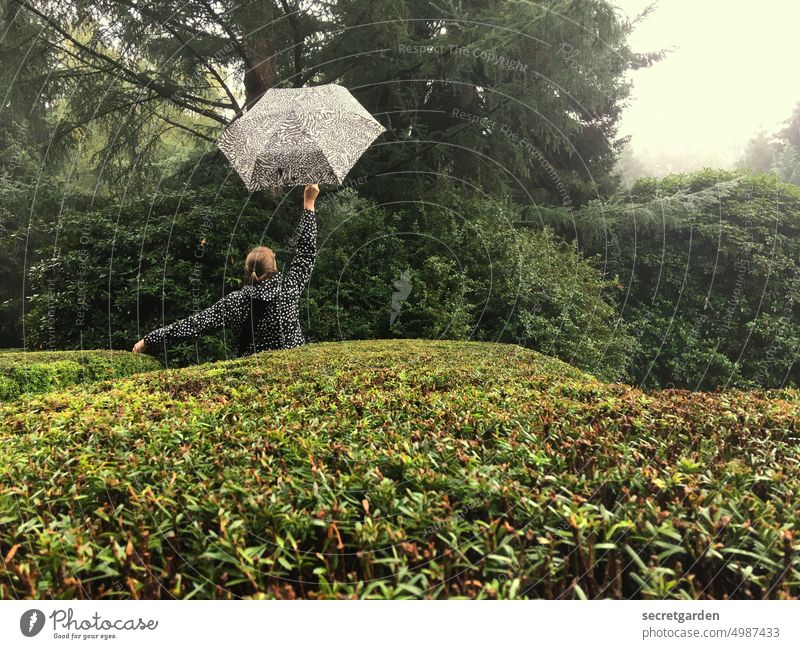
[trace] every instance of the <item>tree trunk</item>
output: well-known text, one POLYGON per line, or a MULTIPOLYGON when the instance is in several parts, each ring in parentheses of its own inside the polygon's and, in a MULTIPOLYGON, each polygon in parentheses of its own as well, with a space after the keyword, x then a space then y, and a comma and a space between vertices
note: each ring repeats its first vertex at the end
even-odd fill
POLYGON ((276 86, 278 73, 276 49, 275 26, 273 22, 275 15, 274 7, 271 2, 262 0, 249 5, 242 24, 243 34, 242 43, 246 56, 244 82, 246 96, 245 107, 249 109, 268 89, 276 86))

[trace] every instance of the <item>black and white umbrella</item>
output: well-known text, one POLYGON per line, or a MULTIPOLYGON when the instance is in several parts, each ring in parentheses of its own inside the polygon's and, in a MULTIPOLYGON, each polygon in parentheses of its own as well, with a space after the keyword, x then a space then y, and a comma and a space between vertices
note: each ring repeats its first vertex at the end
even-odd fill
POLYGON ((217 140, 217 145, 241 177, 249 191, 281 186, 326 183, 341 185, 348 172, 373 141, 386 130, 344 87, 335 83, 311 87, 279 89, 270 89, 247 111, 228 125, 217 140))

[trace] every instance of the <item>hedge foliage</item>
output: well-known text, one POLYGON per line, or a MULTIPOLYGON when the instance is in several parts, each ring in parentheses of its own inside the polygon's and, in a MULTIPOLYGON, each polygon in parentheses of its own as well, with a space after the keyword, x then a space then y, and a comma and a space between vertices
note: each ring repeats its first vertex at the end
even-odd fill
POLYGON ((110 350, 22 352, 16 351, 0 352, 0 400, 13 399, 27 393, 41 393, 76 384, 126 376, 134 373, 159 369, 161 365, 151 356, 136 355, 130 352, 110 350))
POLYGON ((641 178, 627 192, 608 202, 595 201, 575 213, 561 218, 559 232, 577 238, 584 253, 598 256, 610 277, 618 277, 626 295, 620 314, 638 342, 629 366, 629 379, 647 387, 683 387, 692 389, 800 387, 800 371, 796 353, 800 346, 800 187, 781 183, 772 175, 708 169, 689 174, 675 174, 661 179, 641 178))
MULTIPOLYGON (((407 192, 415 200, 387 206, 360 195, 351 187, 324 193, 317 202, 318 254, 312 279, 301 303, 303 333, 310 342, 377 338, 471 339, 522 344, 609 379, 622 380, 635 344, 618 315, 619 288, 548 230, 535 231, 519 224, 520 208, 453 182, 430 187, 409 185, 407 192), (406 276, 409 291, 398 304, 394 299, 396 281, 406 276)), ((107 345, 127 350, 148 331, 201 311, 241 285, 244 255, 251 246, 262 243, 275 249, 280 269, 288 267, 299 208, 299 194, 273 206, 269 197, 222 193, 207 187, 184 191, 166 191, 155 197, 136 197, 95 210, 64 210, 49 232, 56 246, 42 248, 42 258, 30 268, 31 301, 25 330, 29 344, 67 348, 107 345)), ((162 361, 169 367, 233 357, 232 332, 218 331, 170 346, 162 361)))
POLYGON ((607 384, 551 358, 512 344, 396 340, 320 344, 195 367, 152 372, 3 405, 0 451, 0 593, 3 597, 184 598, 420 598, 470 597, 493 598, 787 598, 800 596, 798 525, 800 395, 797 391, 697 393, 670 391, 649 394, 622 384, 607 384))

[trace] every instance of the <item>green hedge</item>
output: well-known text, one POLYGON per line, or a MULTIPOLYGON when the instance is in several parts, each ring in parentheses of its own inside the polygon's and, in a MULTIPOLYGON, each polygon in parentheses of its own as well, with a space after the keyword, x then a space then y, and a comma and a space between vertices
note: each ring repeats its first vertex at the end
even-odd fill
POLYGON ((0 351, 0 400, 9 400, 28 393, 33 394, 46 392, 73 385, 126 376, 134 373, 161 369, 160 363, 151 356, 137 355, 126 351, 102 350, 25 352, 16 350, 10 351, 0 351))
POLYGON ((796 391, 711 393, 675 391, 648 394, 621 384, 605 384, 560 362, 514 345, 397 340, 321 344, 190 368, 155 372, 41 396, 28 404, 3 404, 0 449, 0 593, 3 597, 184 598, 276 597, 787 598, 800 596, 798 526, 800 395, 796 391))
POLYGON ((608 277, 618 277, 626 296, 620 313, 638 342, 629 366, 630 382, 650 388, 673 387, 696 389, 800 387, 800 364, 796 363, 800 339, 800 187, 778 182, 774 175, 708 169, 660 178, 642 178, 610 202, 595 201, 574 213, 562 212, 554 221, 562 235, 576 239, 585 254, 598 256, 608 277))

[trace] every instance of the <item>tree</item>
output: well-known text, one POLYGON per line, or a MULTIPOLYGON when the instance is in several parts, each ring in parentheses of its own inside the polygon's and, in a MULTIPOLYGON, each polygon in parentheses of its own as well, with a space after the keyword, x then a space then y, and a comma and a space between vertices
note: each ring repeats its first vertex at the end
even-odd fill
POLYGON ((779 149, 779 144, 775 139, 771 137, 762 129, 758 134, 753 137, 748 143, 743 156, 736 164, 736 168, 747 169, 756 172, 763 173, 767 173, 775 167, 779 149))
POLYGON ((773 170, 777 173, 778 177, 782 182, 800 185, 800 150, 797 149, 788 142, 785 142, 777 156, 776 162, 773 170))
POLYGON ((470 179, 494 195, 510 194, 520 201, 574 204, 614 191, 617 181, 612 168, 622 140, 616 141, 616 124, 629 88, 623 73, 659 60, 665 53, 635 54, 625 42, 634 24, 621 18, 610 3, 592 0, 535 3, 474 0, 438 3, 432 18, 429 3, 418 0, 363 2, 359 0, 339 0, 326 4, 335 25, 345 36, 326 39, 317 56, 320 80, 338 81, 358 90, 365 105, 387 123, 395 142, 371 151, 368 178, 379 178, 380 196, 401 197, 408 174, 390 177, 376 175, 394 172, 442 173, 470 179))
POLYGON ((639 178, 649 175, 645 164, 634 152, 629 143, 621 151, 617 161, 616 168, 621 177, 622 186, 626 187, 639 178))
POLYGON ((58 156, 58 147, 51 144, 47 106, 56 98, 58 77, 52 73, 57 64, 51 51, 38 38, 38 27, 28 14, 11 0, 0 0, 0 30, 4 36, 0 39, 0 101, 0 170, 0 241, 2 248, 0 265, 0 346, 21 346, 23 339, 21 315, 22 311, 26 264, 35 263, 41 243, 41 223, 56 218, 60 201, 61 187, 53 165, 46 160, 45 152, 51 150, 51 161, 58 156), (52 82, 44 83, 52 75, 52 82))
POLYGON ((782 141, 790 144, 796 151, 800 152, 800 101, 794 107, 791 117, 786 120, 784 128, 777 133, 777 138, 782 141))
MULTIPOLYGON (((55 139, 75 142, 90 123, 101 122, 112 136, 97 157, 107 167, 108 159, 127 157, 133 160, 147 159, 165 131, 178 128, 207 143, 213 142, 215 133, 281 79, 290 77, 285 68, 303 59, 296 54, 303 51, 305 41, 317 28, 318 21, 313 12, 301 11, 298 2, 289 0, 273 1, 213 2, 206 0, 140 2, 136 0, 71 0, 65 3, 48 0, 14 0, 42 27, 38 39, 49 51, 59 53, 62 61, 57 70, 64 106, 55 139)), ((302 85, 305 79, 302 73, 290 80, 290 85, 302 85)))
MULTIPOLYGON (((144 3, 137 0, 14 0, 41 25, 41 42, 61 57, 58 74, 64 104, 56 138, 74 142, 90 123, 101 121, 111 136, 97 155, 98 167, 111 181, 156 157, 163 131, 178 128, 209 145, 219 130, 272 86, 338 82, 345 85, 395 133, 396 144, 376 152, 369 166, 370 177, 398 169, 431 170, 476 178, 484 187, 512 191, 521 198, 535 197, 577 203, 614 189, 613 163, 622 141, 615 140, 616 124, 629 88, 622 76, 626 70, 651 64, 664 53, 636 54, 625 43, 634 23, 623 19, 608 1, 590 0, 506 3, 471 0, 443 3, 432 18, 430 3, 419 0, 338 0, 334 2, 166 0, 144 3), (115 168, 110 161, 122 158, 133 162, 115 168)), ((391 188, 383 179, 382 192, 391 188)))
POLYGON ((785 123, 784 127, 769 137, 763 130, 748 143, 744 156, 737 162, 736 167, 764 173, 768 172, 773 173, 783 182, 795 184, 800 184, 800 102, 795 107, 792 115, 785 123))

